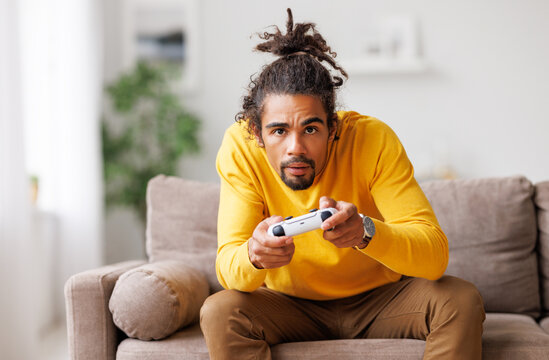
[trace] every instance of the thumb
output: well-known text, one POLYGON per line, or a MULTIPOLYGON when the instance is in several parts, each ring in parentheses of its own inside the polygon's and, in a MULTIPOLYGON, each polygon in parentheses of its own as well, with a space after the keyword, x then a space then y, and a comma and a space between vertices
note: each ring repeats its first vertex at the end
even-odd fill
POLYGON ((270 217, 265 219, 264 222, 269 226, 276 223, 280 222, 284 219, 283 218, 282 216, 274 215, 270 217))
POLYGON ((323 209, 328 208, 330 207, 335 208, 337 203, 334 199, 331 198, 326 196, 322 196, 319 201, 319 209, 323 209))

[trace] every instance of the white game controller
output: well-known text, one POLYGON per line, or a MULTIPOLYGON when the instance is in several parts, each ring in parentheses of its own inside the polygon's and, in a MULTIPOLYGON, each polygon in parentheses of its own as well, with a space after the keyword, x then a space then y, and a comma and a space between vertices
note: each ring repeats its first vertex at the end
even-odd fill
POLYGON ((284 221, 269 226, 268 230, 268 234, 272 236, 293 236, 314 230, 319 229, 322 223, 338 211, 334 208, 319 209, 321 210, 313 209, 308 213, 295 218, 291 217, 287 217, 284 221))

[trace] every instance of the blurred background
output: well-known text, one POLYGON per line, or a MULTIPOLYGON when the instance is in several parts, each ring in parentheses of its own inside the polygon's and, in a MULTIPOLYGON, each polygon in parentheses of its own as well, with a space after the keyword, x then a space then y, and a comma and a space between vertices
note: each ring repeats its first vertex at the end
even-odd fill
POLYGON ((316 1, 128 0, 0 0, 0 235, 0 266, 3 285, 1 294, 0 357, 4 359, 41 359, 66 358, 63 285, 72 274, 107 264, 146 257, 144 243, 143 184, 156 173, 169 173, 195 180, 218 182, 214 161, 225 129, 233 123, 251 75, 274 58, 251 51, 258 42, 257 34, 274 24, 284 28, 287 7, 292 7, 295 22, 312 21, 338 55, 336 59, 350 74, 338 97, 339 108, 379 117, 396 131, 413 162, 418 180, 526 175, 533 183, 549 179, 549 110, 549 42, 549 3, 542 0, 497 0, 471 1, 396 0, 389 2, 365 0, 316 1))

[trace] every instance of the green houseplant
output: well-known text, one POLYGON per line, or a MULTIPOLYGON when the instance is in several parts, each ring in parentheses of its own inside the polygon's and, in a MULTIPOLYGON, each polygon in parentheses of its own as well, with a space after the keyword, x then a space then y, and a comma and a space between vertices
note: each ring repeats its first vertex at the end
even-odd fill
POLYGON ((122 75, 106 88, 110 106, 102 122, 102 145, 105 185, 105 196, 107 208, 116 205, 126 206, 135 209, 144 224, 146 213, 146 187, 149 180, 158 174, 175 175, 181 155, 199 151, 198 133, 200 120, 183 109, 179 98, 171 90, 169 78, 174 74, 164 67, 150 65, 140 61, 132 72, 122 75))

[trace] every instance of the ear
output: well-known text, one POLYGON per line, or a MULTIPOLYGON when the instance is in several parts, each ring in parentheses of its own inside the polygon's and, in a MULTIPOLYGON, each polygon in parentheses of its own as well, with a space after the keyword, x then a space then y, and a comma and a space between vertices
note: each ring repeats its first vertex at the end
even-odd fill
POLYGON ((259 130, 255 125, 252 125, 252 127, 255 139, 259 147, 263 148, 264 147, 264 143, 262 139, 261 132, 260 128, 259 130))
POLYGON ((336 135, 338 122, 338 118, 337 113, 334 113, 331 118, 328 119, 330 122, 329 141, 333 141, 334 140, 336 135))

